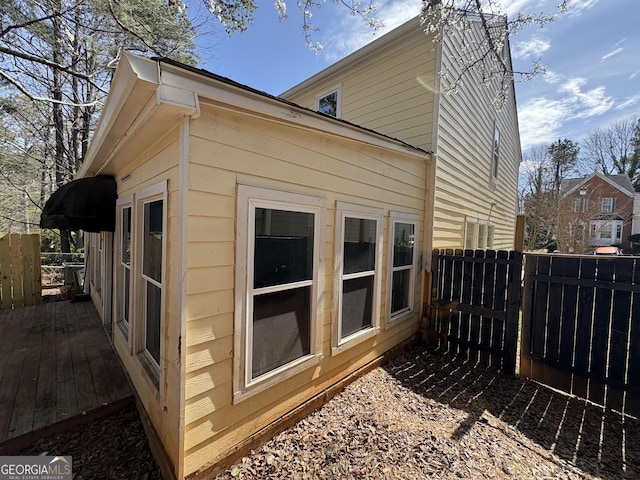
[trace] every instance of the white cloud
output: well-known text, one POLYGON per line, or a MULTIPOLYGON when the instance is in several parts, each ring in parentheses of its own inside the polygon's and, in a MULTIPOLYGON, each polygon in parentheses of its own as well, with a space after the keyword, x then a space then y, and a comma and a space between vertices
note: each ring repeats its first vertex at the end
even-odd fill
POLYGON ((613 98, 606 95, 606 91, 604 87, 597 87, 587 91, 582 90, 587 81, 582 78, 571 78, 561 87, 561 91, 571 94, 567 99, 574 107, 574 118, 586 118, 603 114, 613 108, 615 103, 613 98))
POLYGON ((549 143, 556 139, 558 130, 562 125, 564 120, 571 115, 571 111, 570 104, 566 101, 543 98, 534 98, 518 109, 518 115, 522 148, 540 143, 549 143))
POLYGON ((321 42, 324 46, 323 51, 324 59, 330 64, 334 63, 349 54, 369 43, 380 36, 406 22, 420 13, 421 5, 421 0, 388 0, 380 3, 378 10, 372 16, 384 23, 384 28, 375 31, 357 16, 341 15, 338 24, 323 31, 321 42))
POLYGON ((640 76, 640 69, 634 72, 629 76, 629 80, 636 78, 639 74, 640 76))
POLYGON ((640 103, 640 94, 631 97, 616 105, 616 110, 622 110, 637 104, 640 103))
MULTIPOLYGON (((575 120, 586 121, 592 117, 601 115, 615 108, 621 108, 632 105, 632 102, 640 102, 640 95, 629 99, 616 107, 614 99, 606 94, 606 89, 600 86, 585 91, 586 80, 582 78, 569 78, 557 89, 557 93, 550 93, 545 97, 535 97, 519 107, 518 112, 521 140, 523 148, 533 144, 550 142, 559 137, 561 128, 567 123, 575 120)), ((553 79, 556 81, 561 77, 557 76, 553 79)))
POLYGON ((620 47, 617 48, 601 57, 601 62, 602 62, 622 52, 624 49, 620 47))
POLYGON ((531 40, 524 42, 517 42, 512 47, 512 56, 517 59, 534 58, 534 59, 539 58, 542 54, 550 49, 551 45, 548 40, 539 38, 532 38, 531 40))
POLYGON ((567 9, 568 7, 567 13, 571 16, 575 16, 580 15, 583 11, 591 8, 597 4, 599 0, 569 0, 567 3, 567 9))

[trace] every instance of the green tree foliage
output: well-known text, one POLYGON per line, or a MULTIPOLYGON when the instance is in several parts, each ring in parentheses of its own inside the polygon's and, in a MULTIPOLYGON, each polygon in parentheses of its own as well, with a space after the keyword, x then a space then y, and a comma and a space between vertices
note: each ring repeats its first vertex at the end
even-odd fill
MULTIPOLYGON (((0 161, 0 195, 13 188, 37 207, 59 186, 69 181, 82 162, 103 103, 116 65, 123 49, 146 55, 169 57, 188 64, 197 63, 194 40, 196 33, 181 2, 160 0, 3 0, 0 9, 0 109, 5 136, 12 140, 5 144, 0 161), (15 163, 20 163, 28 171, 20 171, 21 181, 16 181, 15 163), (35 181, 36 191, 29 190, 35 181)), ((7 225, 15 230, 15 223, 7 225)))

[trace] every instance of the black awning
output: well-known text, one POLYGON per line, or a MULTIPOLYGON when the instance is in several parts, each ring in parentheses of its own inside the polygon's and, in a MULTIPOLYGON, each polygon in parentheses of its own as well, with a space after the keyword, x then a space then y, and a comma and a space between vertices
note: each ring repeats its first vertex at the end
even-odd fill
POLYGON ((83 230, 88 232, 115 231, 115 217, 117 190, 115 178, 111 176, 97 176, 78 179, 64 185, 54 192, 46 202, 41 214, 40 227, 44 228, 66 230, 83 230))

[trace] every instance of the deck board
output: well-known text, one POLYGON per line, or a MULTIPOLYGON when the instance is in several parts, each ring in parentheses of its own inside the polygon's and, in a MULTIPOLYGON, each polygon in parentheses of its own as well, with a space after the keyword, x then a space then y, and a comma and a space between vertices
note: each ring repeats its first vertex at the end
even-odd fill
POLYGON ((5 346, 0 352, 0 451, 3 442, 63 423, 70 420, 132 398, 132 392, 123 370, 104 330, 100 319, 92 304, 88 302, 71 303, 67 301, 37 305, 9 310, 0 310, 0 336, 5 346))

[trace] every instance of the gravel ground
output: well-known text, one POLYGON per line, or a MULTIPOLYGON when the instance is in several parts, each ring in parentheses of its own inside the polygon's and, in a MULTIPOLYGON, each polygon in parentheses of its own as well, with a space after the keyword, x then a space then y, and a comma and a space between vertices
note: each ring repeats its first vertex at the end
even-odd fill
MULTIPOLYGON (((419 349, 411 349, 406 354, 358 379, 323 407, 242 459, 217 479, 481 479, 640 479, 640 422, 607 412, 581 400, 564 395, 522 378, 503 375, 493 369, 428 354, 419 349)), ((40 441, 21 454, 72 454, 76 479, 159 479, 160 475, 151 455, 141 424, 132 406, 115 415, 99 420, 78 431, 60 434, 40 441)))

